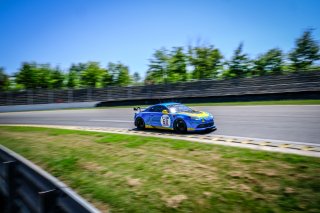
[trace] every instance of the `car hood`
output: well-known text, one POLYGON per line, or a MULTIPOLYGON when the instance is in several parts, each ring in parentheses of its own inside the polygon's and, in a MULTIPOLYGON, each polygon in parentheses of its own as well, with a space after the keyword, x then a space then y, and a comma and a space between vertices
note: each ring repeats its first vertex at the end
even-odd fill
POLYGON ((201 111, 196 111, 192 112, 181 112, 177 114, 183 115, 192 116, 192 117, 205 118, 209 117, 210 115, 209 113, 201 111))

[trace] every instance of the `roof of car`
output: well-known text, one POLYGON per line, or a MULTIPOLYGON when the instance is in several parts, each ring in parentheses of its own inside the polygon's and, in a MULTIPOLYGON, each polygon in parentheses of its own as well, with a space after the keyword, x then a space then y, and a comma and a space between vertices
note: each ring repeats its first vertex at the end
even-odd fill
POLYGON ((176 104, 180 104, 179 103, 173 102, 170 102, 166 103, 161 103, 157 105, 162 105, 167 107, 167 106, 176 104))

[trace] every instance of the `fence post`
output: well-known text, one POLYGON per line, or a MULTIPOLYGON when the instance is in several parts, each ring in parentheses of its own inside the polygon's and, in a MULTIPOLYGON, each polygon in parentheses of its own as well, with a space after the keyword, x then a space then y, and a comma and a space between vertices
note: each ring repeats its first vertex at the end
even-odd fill
POLYGON ((110 99, 109 86, 106 86, 105 88, 106 94, 106 98, 108 102, 110 99))
POLYGON ((150 87, 148 89, 148 98, 151 99, 152 97, 153 91, 150 90, 153 90, 153 85, 149 85, 146 87, 150 87))
POLYGON ((132 98, 132 87, 127 87, 127 97, 128 99, 132 98))
POLYGON ((53 91, 51 90, 47 90, 48 94, 48 103, 53 103, 53 91))
POLYGON ((68 89, 68 103, 73 102, 73 89, 68 89))
POLYGON ((34 90, 31 89, 27 90, 27 104, 33 104, 33 91, 34 90))
POLYGON ((87 101, 91 101, 92 97, 92 88, 88 88, 87 91, 87 101))
POLYGON ((12 105, 12 92, 10 91, 8 91, 6 97, 6 104, 8 105, 12 105))

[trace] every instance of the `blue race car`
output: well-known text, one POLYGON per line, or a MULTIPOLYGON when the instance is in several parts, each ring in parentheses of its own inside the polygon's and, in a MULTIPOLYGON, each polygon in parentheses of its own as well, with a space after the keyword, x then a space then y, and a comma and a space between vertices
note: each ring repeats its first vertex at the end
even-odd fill
POLYGON ((162 129, 174 130, 179 133, 184 133, 188 131, 212 131, 216 129, 213 116, 209 113, 200 111, 196 111, 182 104, 173 102, 171 103, 163 103, 154 105, 147 108, 143 110, 139 107, 133 109, 138 112, 134 115, 135 122, 135 126, 139 129, 151 128, 162 129))

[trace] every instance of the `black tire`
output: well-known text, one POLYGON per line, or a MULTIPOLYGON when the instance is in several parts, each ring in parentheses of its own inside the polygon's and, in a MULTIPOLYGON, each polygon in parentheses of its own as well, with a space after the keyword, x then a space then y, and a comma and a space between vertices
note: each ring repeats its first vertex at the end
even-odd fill
POLYGON ((137 118, 135 122, 135 127, 136 125, 137 129, 141 130, 145 129, 145 125, 144 120, 140 117, 138 118, 137 118))
POLYGON ((181 119, 177 119, 174 123, 174 130, 178 133, 186 133, 187 131, 187 126, 185 122, 181 119))

